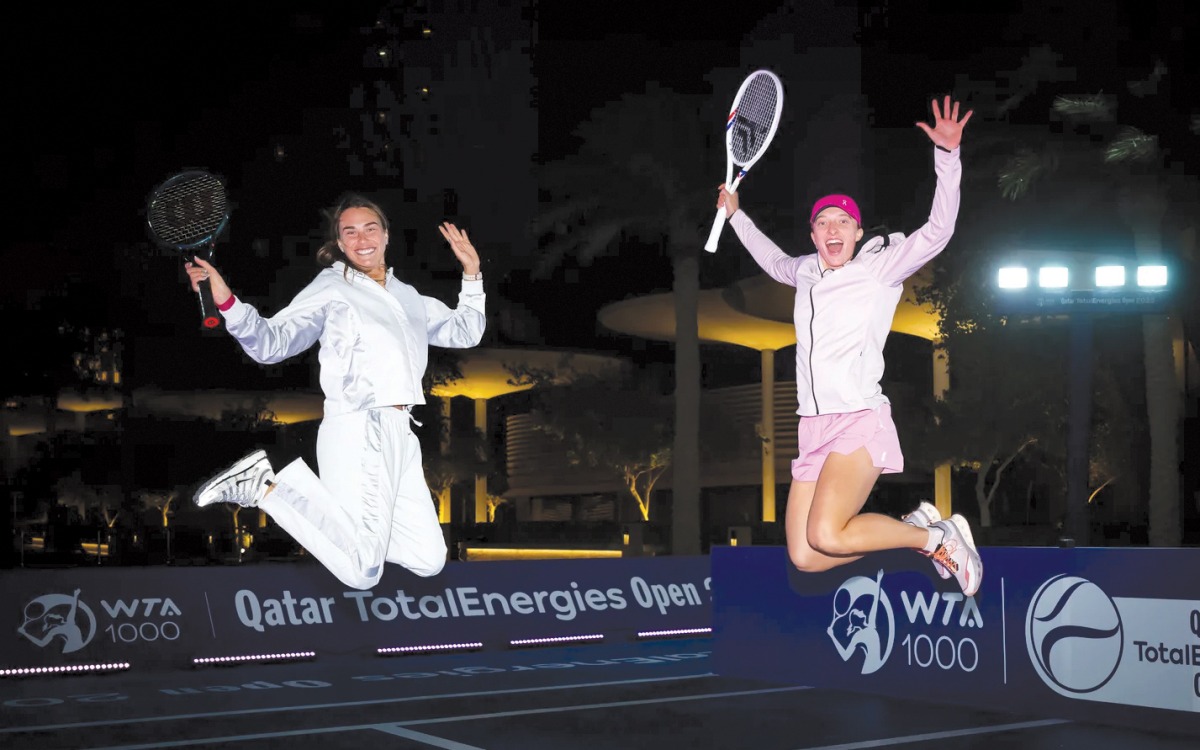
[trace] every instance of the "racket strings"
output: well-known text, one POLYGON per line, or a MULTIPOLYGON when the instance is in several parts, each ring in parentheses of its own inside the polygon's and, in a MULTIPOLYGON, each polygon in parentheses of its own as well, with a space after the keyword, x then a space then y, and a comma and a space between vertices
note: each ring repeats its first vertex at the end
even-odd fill
POLYGON ((740 166, 753 161, 769 142, 768 136, 772 129, 777 113, 779 92, 775 83, 769 76, 759 75, 751 79, 736 107, 737 113, 731 126, 729 136, 729 147, 734 162, 740 166))
POLYGON ((181 181, 165 188, 150 206, 148 221, 152 230, 163 241, 170 244, 182 246, 200 241, 209 237, 221 227, 227 214, 227 204, 223 187, 220 181, 210 175, 204 175, 192 179, 181 181))

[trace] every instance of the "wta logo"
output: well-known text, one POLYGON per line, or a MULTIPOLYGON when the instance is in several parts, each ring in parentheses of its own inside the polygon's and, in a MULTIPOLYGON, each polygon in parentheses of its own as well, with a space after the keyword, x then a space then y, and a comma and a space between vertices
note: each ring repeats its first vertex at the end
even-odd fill
POLYGON ((1054 691, 1068 697, 1078 697, 1098 690, 1110 681, 1119 666, 1123 650, 1123 627, 1119 612, 1113 600, 1095 584, 1082 578, 1064 574, 1047 580, 1033 596, 1026 617, 1026 644, 1031 661, 1042 680, 1054 691))
POLYGON ((827 631, 844 662, 849 662, 856 652, 863 652, 861 674, 871 674, 880 669, 889 657, 893 646, 895 627, 895 620, 890 602, 881 585, 883 574, 881 569, 875 580, 858 575, 845 581, 834 594, 833 605, 833 617, 827 631))
POLYGON ((69 654, 80 650, 90 643, 96 632, 96 619, 90 608, 79 599, 80 590, 76 589, 73 595, 49 594, 38 597, 27 603, 24 609, 24 622, 16 631, 42 649, 55 641, 61 639, 62 654, 69 654))

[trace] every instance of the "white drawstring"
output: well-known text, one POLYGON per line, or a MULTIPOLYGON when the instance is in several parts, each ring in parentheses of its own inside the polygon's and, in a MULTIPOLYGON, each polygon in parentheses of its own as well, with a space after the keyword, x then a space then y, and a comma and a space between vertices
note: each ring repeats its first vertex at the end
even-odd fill
POLYGON ((413 414, 413 407, 409 405, 402 406, 398 405, 395 407, 407 416, 414 423, 419 426, 423 426, 424 424, 414 418, 413 414))

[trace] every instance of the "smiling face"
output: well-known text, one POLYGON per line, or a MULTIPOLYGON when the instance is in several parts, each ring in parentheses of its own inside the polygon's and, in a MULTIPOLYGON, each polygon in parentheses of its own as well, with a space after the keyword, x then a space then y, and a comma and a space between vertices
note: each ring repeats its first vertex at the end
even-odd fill
POLYGON ((383 278, 386 272, 385 252, 388 239, 388 234, 379 215, 373 210, 362 207, 351 207, 342 212, 338 219, 338 245, 353 266, 358 270, 377 280, 383 278))
POLYGON ((838 207, 830 207, 821 211, 813 220, 811 237, 821 259, 828 268, 840 268, 853 257, 856 244, 863 237, 863 230, 850 214, 838 207))

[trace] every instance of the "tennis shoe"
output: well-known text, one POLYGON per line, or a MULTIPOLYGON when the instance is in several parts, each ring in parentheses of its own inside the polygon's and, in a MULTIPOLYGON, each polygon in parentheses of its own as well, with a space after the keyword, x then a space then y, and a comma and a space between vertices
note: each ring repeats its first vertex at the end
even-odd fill
POLYGON ((194 495, 196 506, 205 507, 218 502, 233 503, 243 507, 256 507, 265 495, 268 488, 276 478, 264 450, 256 450, 206 482, 194 495))
MULTIPOLYGON (((914 511, 902 517, 902 522, 921 528, 927 528, 932 524, 942 520, 939 512, 933 504, 923 501, 914 511)), ((951 574, 944 566, 934 561, 933 566, 942 579, 948 579, 951 574)), ((922 550, 917 550, 928 557, 932 554, 922 550)))
POLYGON ((942 520, 939 512, 934 505, 926 501, 922 501, 917 508, 908 514, 903 516, 901 520, 909 524, 922 528, 926 528, 932 524, 942 520))
POLYGON ((965 595, 972 596, 977 592, 981 584, 983 571, 982 561, 976 549, 965 520, 961 516, 955 515, 948 520, 939 521, 930 525, 930 531, 939 530, 942 535, 941 541, 930 555, 934 562, 942 566, 957 580, 965 595))

